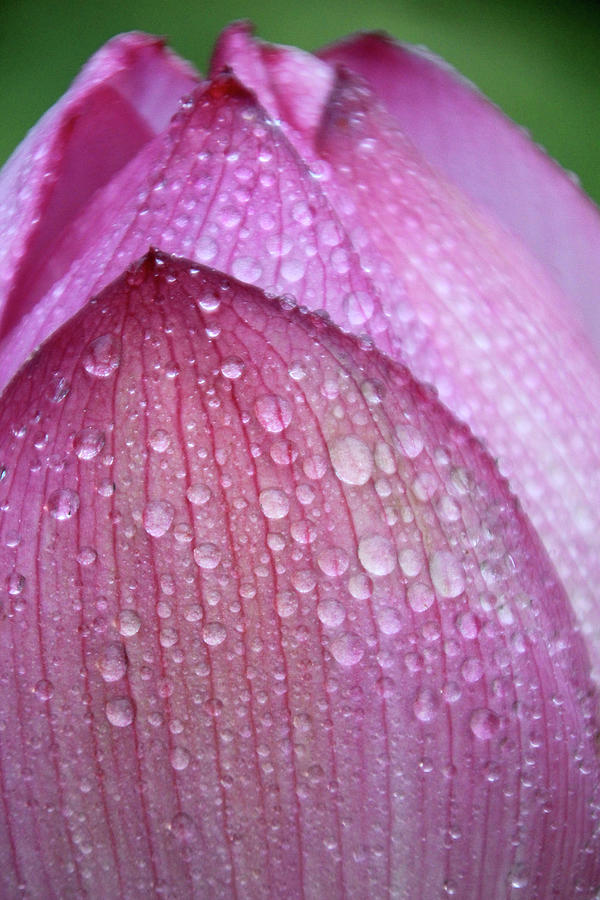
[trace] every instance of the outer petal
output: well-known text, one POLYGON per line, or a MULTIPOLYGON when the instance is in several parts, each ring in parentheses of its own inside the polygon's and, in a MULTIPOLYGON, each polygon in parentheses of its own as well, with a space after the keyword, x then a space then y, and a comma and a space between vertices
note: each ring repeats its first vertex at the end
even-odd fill
MULTIPOLYGON (((322 188, 343 224, 382 297, 382 307, 360 307, 337 321, 370 334, 384 351, 408 360, 417 377, 436 386, 443 401, 487 443, 533 521, 565 583, 584 629, 593 636, 595 665, 600 667, 600 546, 600 460, 597 437, 600 432, 600 367, 585 337, 573 320, 572 305, 522 244, 431 169, 368 90, 342 71, 324 103, 319 120, 301 127, 299 115, 290 115, 286 126, 288 136, 321 173, 322 188)), ((305 54, 303 67, 295 50, 257 47, 244 26, 235 26, 223 35, 216 58, 220 66, 227 60, 260 95, 275 117, 286 114, 278 99, 288 71, 308 90, 322 75, 323 62, 305 54)))
POLYGON ((11 383, 0 408, 0 453, 4 461, 0 562, 6 592, 0 638, 2 660, 0 772, 0 881, 5 897, 23 889, 32 896, 146 897, 158 893, 184 898, 372 897, 481 899, 591 897, 599 884, 598 770, 586 659, 564 594, 534 533, 481 445, 408 372, 325 322, 212 271, 152 254, 59 330, 11 383))
POLYGON ((319 55, 330 63, 343 65, 364 78, 425 158, 474 199, 486 207, 515 234, 519 235, 557 281, 581 313, 591 338, 600 353, 600 215, 598 209, 563 170, 517 126, 446 63, 427 51, 399 44, 384 34, 355 35, 321 51, 319 55))
POLYGON ((65 96, 46 114, 13 155, 3 170, 0 179, 0 334, 4 336, 24 314, 30 310, 82 248, 74 244, 60 259, 55 252, 56 244, 65 228, 87 204, 96 190, 105 184, 156 134, 166 127, 181 97, 191 91, 198 79, 192 68, 169 52, 161 39, 133 33, 115 38, 91 59, 65 96))

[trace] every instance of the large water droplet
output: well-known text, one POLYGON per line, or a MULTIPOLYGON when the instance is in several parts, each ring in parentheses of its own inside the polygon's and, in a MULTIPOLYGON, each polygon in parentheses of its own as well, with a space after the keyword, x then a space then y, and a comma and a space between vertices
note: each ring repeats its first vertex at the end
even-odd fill
POLYGON ((259 500, 262 511, 265 516, 270 519, 280 519, 285 517, 289 511, 289 501, 286 495, 283 491, 276 489, 266 489, 260 492, 259 500))
POLYGON ((92 459, 98 455, 104 447, 105 439, 104 433, 91 426, 88 426, 77 433, 73 440, 73 447, 76 454, 79 459, 86 460, 92 459))
POLYGON ((146 532, 151 536, 155 538, 160 538, 168 531, 172 524, 174 516, 174 508, 168 501, 160 500, 154 500, 145 505, 143 516, 143 525, 146 532))
POLYGON ((212 495, 210 488, 207 485, 199 483, 195 483, 188 488, 186 494, 187 499, 194 505, 205 505, 210 499, 212 495))
POLYGON ((479 708, 473 713, 470 720, 470 727, 472 732, 478 739, 485 740, 491 739, 497 732, 500 726, 500 720, 497 714, 487 708, 479 708))
POLYGON ((219 622, 209 622, 204 626, 203 633, 203 639, 208 646, 217 646, 221 644, 225 641, 227 634, 225 626, 219 622))
POLYGON ((117 681, 125 676, 127 669, 127 658, 123 645, 117 642, 109 642, 102 649, 98 661, 98 667, 101 675, 104 681, 109 682, 117 681))
POLYGON ((193 550, 193 555, 196 563, 201 569, 210 570, 215 568, 219 565, 221 558, 221 552, 215 544, 207 542, 199 545, 193 550))
POLYGON ((267 395, 258 399, 255 404, 255 410, 258 421, 265 430, 271 433, 278 433, 282 431, 291 423, 292 417, 292 405, 285 399, 275 395, 267 395))
POLYGON ((169 433, 163 429, 157 429, 150 435, 149 442, 150 446, 156 453, 163 453, 167 451, 171 443, 171 437, 169 433))
POLYGON ((373 469, 373 457, 371 451, 367 445, 354 435, 348 435, 336 441, 329 449, 330 456, 336 475, 342 482, 353 485, 364 485, 372 475, 373 469))
POLYGON ((322 624, 327 627, 334 628, 342 624, 346 616, 345 610, 341 603, 332 599, 328 599, 320 602, 317 607, 317 615, 322 624))
POLYGON ((317 559, 317 563, 325 575, 332 577, 339 577, 347 571, 349 564, 348 554, 341 548, 337 547, 332 547, 324 550, 320 553, 317 559))
POLYGON ((435 599, 435 595, 430 586, 420 582, 410 583, 407 589, 407 600, 411 608, 416 612, 423 612, 431 607, 435 599))
POLYGON ((224 377, 230 380, 236 380, 240 378, 243 373, 245 365, 242 359, 236 356, 228 356, 223 362, 221 366, 221 372, 224 377))
POLYGON ((347 632, 340 635, 333 640, 330 646, 331 653, 336 661, 341 665, 345 667, 351 667, 357 664, 362 658, 364 654, 364 645, 362 639, 355 633, 351 632, 347 632))
POLYGON ((120 364, 120 356, 117 344, 113 336, 108 334, 105 334, 93 340, 88 346, 84 353, 82 362, 85 369, 89 374, 95 377, 105 378, 111 376, 120 364))
POLYGON ((455 598, 463 592, 465 584, 464 568, 460 561, 449 551, 442 550, 434 553, 430 561, 430 573, 433 584, 439 596, 446 598, 455 598))
POLYGON ((135 708, 132 700, 126 697, 120 697, 107 701, 105 709, 107 718, 111 725, 118 727, 127 727, 133 723, 135 716, 135 708))
POLYGON ((125 637, 130 637, 137 634, 141 626, 141 620, 139 614, 134 609, 123 609, 118 616, 117 622, 119 633, 125 637))
POLYGON ((60 489, 52 493, 48 499, 47 505, 48 511, 52 517, 60 521, 66 520, 72 518, 77 512, 79 508, 80 502, 78 494, 74 491, 69 489, 60 489))
POLYGON ((361 563, 366 570, 371 574, 377 576, 384 576, 390 574, 394 569, 396 565, 396 556, 391 540, 380 535, 373 535, 361 540, 358 547, 358 555, 361 563))

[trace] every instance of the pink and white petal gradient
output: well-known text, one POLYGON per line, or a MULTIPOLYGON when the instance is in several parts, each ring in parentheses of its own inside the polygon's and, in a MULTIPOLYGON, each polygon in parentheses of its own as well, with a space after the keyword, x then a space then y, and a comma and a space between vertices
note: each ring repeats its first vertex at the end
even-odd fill
POLYGON ((507 896, 590 897, 599 877, 598 766, 587 655, 566 596, 540 542, 485 449, 408 370, 324 320, 211 269, 152 252, 58 330, 12 380, 0 403, 1 502, 0 567, 9 574, 0 630, 0 720, 7 723, 0 745, 0 884, 7 897, 23 882, 32 896, 148 897, 159 889, 179 898, 438 897, 445 892, 469 900, 504 900, 507 896))
MULTIPOLYGON (((531 192, 538 190, 546 211, 545 224, 565 231, 566 259, 573 263, 574 281, 554 280, 556 266, 544 267, 552 241, 541 225, 536 245, 527 192, 521 192, 529 225, 516 223, 506 210, 478 206, 436 167, 443 145, 431 161, 422 155, 429 147, 416 128, 417 146, 397 126, 402 122, 398 100, 392 118, 361 80, 343 68, 330 67, 327 77, 325 62, 295 49, 254 42, 248 26, 234 25, 222 35, 213 59, 214 73, 227 64, 253 90, 318 177, 321 187, 382 301, 371 306, 352 300, 344 317, 329 309, 338 324, 368 333, 381 349, 407 362, 418 378, 435 386, 444 402, 487 444, 533 522, 565 584, 584 632, 589 636, 596 674, 600 674, 600 477, 600 365, 579 322, 582 309, 590 332, 588 288, 599 294, 594 269, 600 258, 593 248, 600 243, 600 217, 597 210, 536 147, 526 154, 525 171, 534 170, 531 192), (305 94, 320 98, 321 110, 311 103, 309 117, 301 100, 305 94), (518 235, 526 235, 539 259, 533 256, 518 235), (584 253, 589 260, 587 267, 576 262, 584 253), (558 195, 551 206, 543 198, 558 195), (296 91, 286 88, 293 79, 296 91)), ((525 138, 477 95, 464 95, 514 144, 525 138)), ((498 169, 497 183, 515 216, 519 184, 503 177, 505 168, 514 165, 514 151, 498 169)), ((462 119, 455 114, 455 147, 448 157, 458 165, 462 119)), ((427 108, 433 131, 437 107, 448 113, 441 98, 427 108)), ((402 53, 389 42, 364 38, 369 46, 382 42, 387 53, 402 53)), ((490 134, 490 155, 485 164, 493 167, 496 148, 490 134)), ((474 126, 467 115, 465 141, 468 145, 474 126)), ((465 177, 466 188, 475 198, 485 200, 465 177)), ((455 110, 457 89, 449 92, 449 110, 455 110)))
POLYGON ((0 336, 5 337, 24 314, 30 311, 72 260, 80 248, 71 246, 70 253, 58 259, 55 255, 56 244, 67 227, 86 206, 96 191, 104 186, 152 137, 166 128, 181 98, 192 90, 198 79, 192 68, 165 48, 163 39, 133 33, 120 36, 111 41, 90 60, 67 93, 37 124, 4 167, 0 176, 0 336))

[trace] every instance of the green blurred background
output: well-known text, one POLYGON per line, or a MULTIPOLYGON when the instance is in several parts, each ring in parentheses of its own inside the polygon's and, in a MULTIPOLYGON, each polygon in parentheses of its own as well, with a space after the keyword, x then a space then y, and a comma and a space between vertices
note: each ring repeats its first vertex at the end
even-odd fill
POLYGON ((468 76, 568 169, 577 173, 587 191, 600 203, 600 6, 575 0, 568 2, 465 0, 374 0, 368 3, 353 3, 349 0, 285 0, 277 3, 264 0, 228 0, 204 4, 181 0, 106 0, 95 2, 65 0, 0 0, 0 164, 48 106, 64 91, 87 57, 114 33, 135 28, 166 35, 175 49, 205 70, 214 38, 226 23, 235 18, 252 18, 261 37, 312 49, 354 30, 383 29, 403 40, 428 46, 468 76))

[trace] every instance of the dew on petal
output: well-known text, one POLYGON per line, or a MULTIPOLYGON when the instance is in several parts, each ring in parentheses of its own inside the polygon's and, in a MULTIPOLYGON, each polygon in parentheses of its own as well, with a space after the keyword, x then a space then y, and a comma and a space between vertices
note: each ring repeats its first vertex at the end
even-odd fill
POLYGON ((342 624, 346 616, 345 610, 341 603, 333 599, 327 599, 320 602, 317 607, 317 615, 322 624, 327 627, 334 628, 342 624))
POLYGON ((53 492, 48 499, 47 506, 49 514, 57 520, 62 521, 70 519, 77 513, 80 504, 79 495, 74 491, 70 489, 60 489, 53 492))
POLYGON ((169 433, 163 429, 156 429, 150 436, 149 440, 150 446, 156 453, 164 453, 169 449, 171 442, 171 437, 169 433))
POLYGON ((289 511, 289 501, 286 495, 283 491, 276 489, 266 489, 260 492, 259 501, 263 514, 270 519, 280 519, 285 517, 289 511))
POLYGON ((397 634, 402 629, 402 621, 399 614, 396 609, 388 606, 378 610, 376 614, 376 619, 382 633, 389 635, 397 634))
POLYGON ((372 475, 373 469, 373 456, 368 446, 361 440, 353 435, 347 435, 334 443, 329 449, 330 456, 336 476, 343 482, 352 485, 364 485, 372 475))
POLYGON ((407 589, 407 601, 414 612, 424 612, 433 605, 435 598, 434 592, 429 585, 419 582, 414 582, 409 585, 407 589))
POLYGON ((126 697, 120 697, 107 701, 105 708, 107 718, 110 724, 116 727, 127 727, 133 723, 135 716, 135 708, 132 700, 126 697))
POLYGON ((497 714, 487 708, 481 708, 474 711, 470 719, 470 727, 473 734, 480 740, 489 740, 498 732, 500 725, 500 720, 497 714))
POLYGON ((103 432, 91 426, 89 426, 79 431, 75 436, 73 440, 73 446, 75 453, 79 459, 86 460, 94 459, 103 449, 105 442, 105 437, 103 432))
POLYGON ((240 378, 243 373, 245 365, 242 359, 236 356, 228 356, 223 362, 221 366, 221 372, 224 377, 230 380, 236 380, 240 378))
POLYGON ((35 685, 34 690, 36 697, 42 702, 48 702, 54 696, 54 685, 49 679, 40 679, 35 685))
POLYGON ((349 564, 349 559, 348 555, 342 548, 336 547, 332 547, 324 550, 317 556, 317 563, 322 572, 331 577, 339 577, 347 571, 349 564))
POLYGON ((23 574, 16 572, 12 572, 7 576, 6 583, 6 588, 9 595, 14 596, 20 595, 24 590, 26 583, 26 579, 23 574))
POLYGON ((100 378, 107 378, 113 374, 120 364, 120 354, 115 339, 110 334, 105 334, 95 339, 89 344, 84 353, 82 361, 84 369, 92 376, 100 378))
POLYGON ((186 494, 187 499, 194 505, 201 506, 206 504, 211 498, 212 494, 210 489, 207 485, 200 483, 193 484, 187 489, 186 494))
POLYGON ((104 681, 109 682, 117 681, 124 677, 127 671, 127 658, 123 644, 116 642, 109 642, 101 649, 97 664, 101 675, 104 681))
POLYGON ((294 444, 290 441, 285 439, 281 439, 274 442, 270 448, 270 455, 273 461, 278 465, 291 465, 298 458, 298 450, 294 444))
POLYGON ((292 422, 292 407, 289 401, 276 395, 267 395, 258 399, 255 404, 255 410, 258 421, 265 430, 270 433, 278 433, 284 430, 292 422))
POLYGON ((178 843, 182 844, 186 844, 193 840, 196 832, 196 827, 193 819, 187 813, 181 812, 174 816, 170 824, 170 832, 178 843))
POLYGON ((364 645, 362 639, 355 632, 345 632, 334 639, 330 646, 331 653, 336 661, 342 666, 347 667, 351 667, 357 664, 362 658, 364 654, 364 645))
POLYGON ((143 525, 146 532, 151 536, 155 538, 159 538, 165 535, 170 528, 172 524, 174 516, 174 508, 168 501, 160 500, 154 500, 146 504, 143 514, 143 525))
POLYGON ((430 688, 424 688, 419 690, 413 706, 413 710, 416 718, 423 722, 427 723, 433 721, 437 715, 439 704, 438 698, 430 688))
POLYGON ((139 614, 134 609, 124 609, 119 614, 117 620, 117 626, 120 634, 124 637, 130 637, 135 635, 140 630, 141 624, 141 620, 139 614))
POLYGON ((372 575, 381 577, 390 574, 394 569, 396 565, 396 557, 391 540, 380 535, 373 535, 360 540, 358 548, 358 555, 361 563, 366 570, 372 575))
POLYGON ((413 459, 417 457, 422 451, 424 446, 424 442, 422 437, 418 430, 413 426, 409 425, 398 426, 396 430, 397 443, 399 448, 406 457, 413 459))
POLYGON ((199 567, 206 570, 210 570, 216 568, 219 564, 221 560, 221 551, 215 544, 208 542, 199 545, 193 550, 193 554, 195 561, 199 567))
POLYGON ((429 567, 432 581, 437 593, 443 598, 455 598, 463 592, 465 585, 464 568, 460 561, 449 551, 436 551, 431 558, 429 567))
POLYGON ((204 626, 202 634, 204 642, 210 646, 217 646, 221 644, 225 641, 227 634, 225 626, 220 622, 216 622, 209 622, 204 626))
POLYGON ((188 766, 191 758, 189 751, 182 747, 178 746, 173 748, 170 755, 170 760, 172 768, 177 771, 184 771, 188 766))

